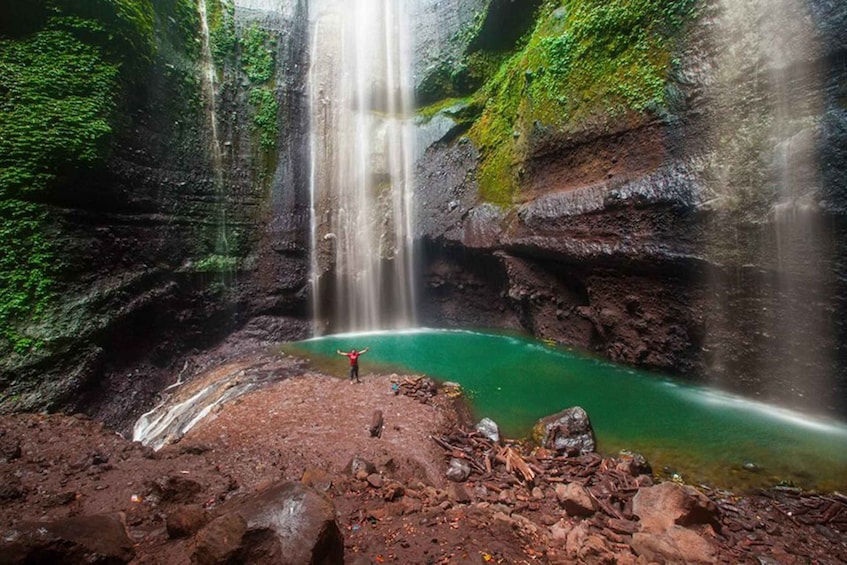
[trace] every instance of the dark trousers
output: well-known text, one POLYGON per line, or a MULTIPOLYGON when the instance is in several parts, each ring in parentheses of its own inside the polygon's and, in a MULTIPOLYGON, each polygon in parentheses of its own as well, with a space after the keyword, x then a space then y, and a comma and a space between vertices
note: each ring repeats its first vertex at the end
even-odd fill
POLYGON ((353 380, 355 376, 356 381, 359 381, 359 368, 357 364, 355 365, 351 365, 350 367, 349 380, 353 380))

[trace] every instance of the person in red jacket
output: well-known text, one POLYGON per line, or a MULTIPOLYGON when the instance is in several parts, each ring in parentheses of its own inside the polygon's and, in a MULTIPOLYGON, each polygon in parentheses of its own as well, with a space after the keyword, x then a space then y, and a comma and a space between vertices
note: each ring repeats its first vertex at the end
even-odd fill
POLYGON ((348 357, 350 364, 350 369, 349 376, 351 385, 355 376, 355 382, 360 383, 359 372, 358 357, 369 351, 369 347, 367 347, 359 351, 353 349, 349 352, 344 352, 340 350, 337 350, 337 354, 348 357))

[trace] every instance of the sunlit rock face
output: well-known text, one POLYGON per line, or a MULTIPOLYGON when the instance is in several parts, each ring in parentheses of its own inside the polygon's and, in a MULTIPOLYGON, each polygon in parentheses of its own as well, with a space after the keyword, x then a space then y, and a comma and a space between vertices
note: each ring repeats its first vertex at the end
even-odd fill
POLYGON ((592 349, 618 361, 695 376, 761 398, 833 413, 845 413, 847 375, 843 321, 845 312, 845 166, 847 106, 845 100, 847 5, 827 1, 729 2, 704 2, 698 19, 686 28, 676 49, 672 87, 679 90, 673 115, 643 117, 599 129, 586 128, 563 137, 541 139, 515 167, 520 169, 520 194, 506 207, 483 203, 479 190, 479 149, 471 139, 433 120, 421 128, 421 137, 444 136, 427 148, 418 163, 419 228, 423 242, 426 286, 421 315, 425 324, 474 325, 522 328, 535 334, 592 349))

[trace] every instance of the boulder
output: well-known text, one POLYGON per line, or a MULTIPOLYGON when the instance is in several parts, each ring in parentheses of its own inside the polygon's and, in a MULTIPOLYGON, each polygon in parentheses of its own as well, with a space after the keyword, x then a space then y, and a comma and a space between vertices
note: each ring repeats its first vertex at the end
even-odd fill
POLYGON ((452 458, 448 466, 446 474, 447 478, 456 482, 462 482, 466 480, 470 474, 470 465, 464 460, 457 458, 452 458))
POLYGON ((124 513, 112 513, 108 514, 74 517, 47 523, 26 524, 13 531, 6 532, 0 545, 0 561, 5 564, 46 563, 60 563, 70 565, 96 564, 107 565, 129 563, 134 557, 133 542, 127 533, 124 513))
POLYGON ((278 483, 249 496, 231 500, 220 508, 220 515, 197 534, 195 559, 199 565, 209 565, 221 563, 270 564, 330 564, 343 562, 343 538, 335 520, 335 509, 330 500, 300 483, 278 483))
POLYGON ((639 556, 651 562, 697 564, 716 563, 716 556, 714 547, 707 539, 692 530, 679 526, 673 526, 661 533, 641 532, 633 534, 631 546, 633 551, 639 556))
POLYGON ((642 531, 659 533, 675 525, 686 526, 701 524, 709 524, 719 530, 718 510, 716 505, 706 496, 692 487, 671 482, 665 482, 655 486, 640 488, 633 498, 633 513, 639 517, 642 525, 642 531))
POLYGON ((582 407, 571 407, 553 415, 543 418, 537 422, 533 429, 532 435, 537 444, 544 448, 569 455, 579 455, 594 452, 596 444, 593 431, 587 414, 582 407))
POLYGON ((483 418, 475 427, 476 431, 496 444, 500 444, 500 434, 498 424, 489 418, 483 418))
POLYGON ((214 565, 232 562, 241 549, 247 529, 247 522, 239 513, 229 513, 218 517, 197 533, 195 540, 195 548, 194 559, 198 565, 214 565))
POLYGON ((556 486, 556 496, 560 504, 569 516, 591 516, 597 509, 597 504, 586 489, 583 486, 576 483, 570 483, 566 485, 561 483, 556 486))
POLYGON ((207 515, 205 510, 199 505, 184 505, 176 508, 167 514, 166 519, 166 529, 169 537, 173 539, 189 537, 193 535, 203 527, 207 521, 207 515))

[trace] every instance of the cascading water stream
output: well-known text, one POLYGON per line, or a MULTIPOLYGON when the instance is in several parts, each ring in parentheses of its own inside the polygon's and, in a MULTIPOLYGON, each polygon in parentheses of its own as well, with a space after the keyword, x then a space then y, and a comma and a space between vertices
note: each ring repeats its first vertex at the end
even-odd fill
POLYGON ((215 190, 220 202, 220 214, 215 253, 222 256, 229 255, 227 236, 226 208, 224 204, 223 156, 218 131, 216 101, 216 74, 211 49, 211 43, 206 0, 199 0, 198 7, 201 25, 202 43, 202 86, 205 98, 210 127, 211 141, 211 153, 214 178, 215 190))
POLYGON ((309 77, 311 128, 312 276, 316 332, 410 326, 414 322, 413 247, 412 227, 414 126, 408 16, 399 0, 319 0, 311 5, 312 45, 309 77))
POLYGON ((713 28, 717 44, 727 46, 719 53, 715 103, 720 109, 716 126, 722 142, 716 156, 719 192, 726 208, 751 217, 748 224, 766 226, 759 241, 753 231, 734 230, 734 241, 718 236, 714 244, 717 256, 732 258, 728 263, 738 265, 735 276, 714 283, 717 300, 711 316, 710 331, 725 336, 735 331, 739 339, 727 341, 712 352, 722 386, 746 377, 759 383, 756 393, 765 399, 779 399, 789 396, 811 409, 836 406, 832 393, 835 381, 832 354, 833 329, 827 312, 821 307, 832 293, 830 268, 831 245, 821 224, 819 158, 820 116, 824 115, 820 69, 815 66, 821 51, 806 1, 788 0, 737 2, 723 0, 713 28), (756 308, 745 309, 744 304, 756 304, 756 308))

